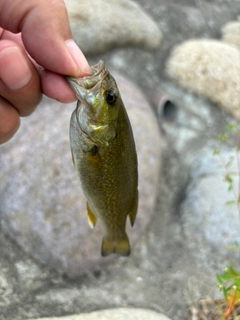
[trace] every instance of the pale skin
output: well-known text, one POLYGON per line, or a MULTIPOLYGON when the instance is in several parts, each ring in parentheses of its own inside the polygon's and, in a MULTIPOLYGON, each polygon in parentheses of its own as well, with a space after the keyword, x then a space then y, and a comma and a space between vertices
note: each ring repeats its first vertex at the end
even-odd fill
POLYGON ((13 137, 20 125, 20 117, 27 116, 31 114, 40 102, 43 94, 49 97, 65 103, 76 100, 76 96, 65 80, 64 75, 75 77, 81 77, 90 74, 90 68, 88 63, 82 52, 73 41, 69 25, 66 8, 63 0, 0 0, 0 144, 5 143, 13 137))

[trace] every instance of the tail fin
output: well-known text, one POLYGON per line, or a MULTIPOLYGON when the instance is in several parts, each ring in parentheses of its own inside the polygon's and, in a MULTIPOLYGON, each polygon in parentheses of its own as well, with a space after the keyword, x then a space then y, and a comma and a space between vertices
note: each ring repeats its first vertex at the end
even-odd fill
POLYGON ((128 256, 130 253, 130 247, 128 238, 126 234, 124 234, 124 238, 119 240, 115 241, 110 240, 105 237, 103 238, 102 247, 102 256, 106 256, 112 253, 116 253, 121 255, 124 256, 128 256))

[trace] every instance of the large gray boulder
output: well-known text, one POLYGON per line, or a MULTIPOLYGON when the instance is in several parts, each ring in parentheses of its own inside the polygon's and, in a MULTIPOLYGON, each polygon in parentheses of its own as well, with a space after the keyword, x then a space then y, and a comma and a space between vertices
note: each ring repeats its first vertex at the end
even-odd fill
POLYGON ((76 1, 78 0, 65 0, 69 15, 70 24, 74 39, 85 54, 95 54, 106 51, 113 48, 123 46, 136 46, 151 50, 159 48, 162 40, 162 34, 157 25, 153 20, 136 2, 129 0, 93 0, 90 2, 87 0, 76 1))
MULTIPOLYGON (((1 166, 0 177, 0 215, 3 229, 28 253, 55 270, 73 277, 94 269, 99 265, 109 264, 116 257, 112 255, 106 258, 101 257, 101 244, 103 234, 100 221, 96 225, 95 230, 91 230, 88 224, 86 210, 86 202, 72 164, 68 133, 70 117, 76 103, 61 106, 58 102, 45 99, 34 114, 30 118, 23 119, 21 129, 11 141, 0 147, 1 166)), ((139 167, 139 208, 135 224, 133 229, 127 221, 127 231, 133 251, 134 245, 142 236, 152 216, 156 198, 161 154, 161 144, 157 121, 148 103, 138 89, 130 82, 120 76, 116 76, 120 91, 131 121, 137 147, 139 167)))

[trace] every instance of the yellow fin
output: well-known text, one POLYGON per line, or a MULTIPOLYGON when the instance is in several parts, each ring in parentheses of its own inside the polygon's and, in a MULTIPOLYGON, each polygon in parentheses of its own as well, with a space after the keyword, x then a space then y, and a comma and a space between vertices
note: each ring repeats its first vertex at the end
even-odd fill
POLYGON ((97 219, 95 215, 91 209, 88 203, 87 202, 87 207, 88 221, 91 228, 93 229, 95 226, 97 219))
POLYGON ((118 241, 112 241, 108 239, 105 237, 103 238, 102 247, 102 256, 106 256, 112 253, 116 253, 121 255, 124 256, 129 256, 130 252, 130 247, 128 238, 126 234, 124 234, 124 238, 118 241))
POLYGON ((138 190, 136 190, 136 192, 133 198, 129 213, 128 214, 131 224, 132 228, 133 226, 136 218, 138 206, 138 190))

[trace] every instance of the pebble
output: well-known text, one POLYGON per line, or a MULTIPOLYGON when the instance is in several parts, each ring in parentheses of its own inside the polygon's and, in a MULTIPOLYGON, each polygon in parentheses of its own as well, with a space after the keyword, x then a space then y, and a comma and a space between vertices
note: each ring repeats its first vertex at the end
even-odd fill
POLYGON ((94 54, 101 53, 113 48, 125 46, 135 46, 150 50, 158 49, 162 41, 162 34, 156 23, 153 20, 136 2, 128 0, 92 0, 90 5, 88 0, 83 0, 79 1, 75 0, 65 0, 69 15, 70 24, 74 38, 76 42, 85 54, 94 54))
MULTIPOLYGON (((0 179, 0 213, 3 229, 16 243, 33 257, 52 268, 71 277, 77 276, 101 266, 107 265, 117 258, 114 254, 105 258, 101 257, 101 245, 103 233, 99 222, 93 230, 88 225, 86 210, 86 201, 73 168, 69 143, 69 124, 71 113, 75 109, 76 103, 64 105, 49 99, 45 99, 38 109, 29 118, 23 118, 21 128, 12 140, 0 147, 0 160, 1 164, 0 179)), ((127 221, 127 232, 129 236, 132 249, 134 251, 134 244, 140 239, 151 220, 156 200, 161 158, 161 140, 157 120, 147 101, 136 86, 121 76, 115 76, 131 121, 137 149, 139 168, 139 208, 135 224, 132 229, 127 221)), ((36 269, 29 268, 35 273, 36 269)), ((21 270, 21 264, 17 270, 21 270)))
MULTIPOLYGON (((162 314, 157 313, 153 311, 141 309, 127 308, 118 308, 116 309, 104 310, 88 313, 76 315, 74 315, 62 317, 41 318, 41 319, 42 320, 170 320, 169 318, 162 314)), ((36 320, 40 320, 40 319, 33 319, 36 320)))
POLYGON ((177 81, 178 84, 182 87, 197 94, 202 95, 208 98, 230 113, 239 120, 240 118, 240 76, 240 51, 236 48, 228 44, 215 40, 203 40, 189 40, 175 47, 167 63, 166 69, 169 76, 177 81))

